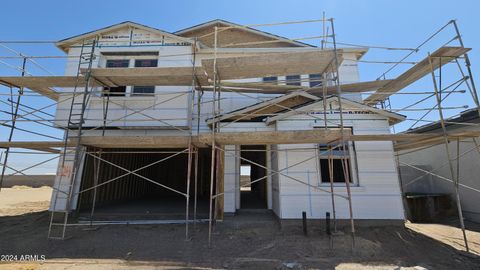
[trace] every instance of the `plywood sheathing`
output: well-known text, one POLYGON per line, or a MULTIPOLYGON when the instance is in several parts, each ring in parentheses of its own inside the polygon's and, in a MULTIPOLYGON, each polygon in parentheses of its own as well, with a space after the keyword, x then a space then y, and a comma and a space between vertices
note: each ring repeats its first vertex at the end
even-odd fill
POLYGON ((278 42, 270 43, 265 43, 245 45, 232 45, 235 47, 263 47, 267 48, 282 47, 297 47, 302 45, 296 45, 291 42, 281 41, 279 39, 272 36, 268 36, 268 34, 255 33, 255 29, 235 28, 224 29, 221 27, 229 27, 232 26, 226 23, 219 22, 207 25, 190 31, 182 31, 175 33, 180 36, 190 38, 198 38, 198 41, 209 47, 214 47, 214 32, 215 26, 219 27, 217 34, 217 46, 220 47, 230 46, 232 44, 256 42, 273 41, 278 40, 278 42))
MULTIPOLYGON (((384 100, 396 92, 397 92, 430 73, 432 69, 428 57, 427 57, 386 85, 378 90, 364 100, 364 104, 373 105, 384 100)), ((431 54, 433 68, 437 69, 462 55, 471 50, 470 48, 456 47, 441 47, 431 54)))

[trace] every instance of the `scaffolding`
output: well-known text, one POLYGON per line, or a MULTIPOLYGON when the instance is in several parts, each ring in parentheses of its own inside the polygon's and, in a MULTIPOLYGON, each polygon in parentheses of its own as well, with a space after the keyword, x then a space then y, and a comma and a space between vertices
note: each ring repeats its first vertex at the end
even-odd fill
MULTIPOLYGON (((19 174, 26 175, 25 171, 59 158, 59 166, 53 201, 48 236, 54 239, 65 239, 67 226, 113 224, 94 220, 98 189, 131 175, 185 197, 185 239, 191 239, 189 223, 208 222, 208 242, 211 246, 216 221, 223 219, 223 197, 228 192, 263 181, 275 175, 327 194, 331 197, 331 206, 335 231, 337 222, 335 197, 347 200, 352 249, 355 245, 355 223, 350 185, 352 177, 346 154, 336 155, 336 151, 344 152, 352 141, 391 141, 397 151, 413 151, 444 143, 451 177, 442 179, 453 183, 460 226, 464 237, 465 249, 469 250, 458 187, 472 188, 459 183, 459 165, 453 166, 462 156, 457 150, 456 158, 449 146, 449 142, 470 139, 476 143, 472 150, 480 150, 476 138, 480 131, 447 132, 445 125, 463 124, 451 121, 443 114, 447 110, 460 110, 465 106, 444 106, 447 97, 468 92, 480 115, 480 106, 468 56, 469 49, 465 48, 456 21, 450 21, 415 48, 396 48, 384 46, 368 46, 336 41, 334 18, 324 18, 316 20, 250 25, 214 25, 213 31, 190 40, 192 67, 168 68, 97 68, 94 61, 99 57, 96 50, 100 46, 98 38, 81 40, 82 44, 79 56, 28 56, 12 50, 17 56, 2 56, 0 59, 23 60, 20 69, 2 60, 0 63, 21 71, 21 76, 0 76, 0 81, 10 92, 0 94, 9 98, 1 103, 12 108, 1 112, 12 117, 0 123, 9 130, 9 136, 0 145, 4 150, 0 186, 6 176, 19 174), (433 111, 438 112, 443 133, 439 134, 420 134, 404 133, 361 135, 353 134, 344 124, 345 105, 348 111, 355 110, 344 96, 353 93, 367 95, 358 111, 378 111, 382 109, 394 113, 414 111, 425 111, 422 117, 402 119, 415 122, 411 127, 422 122, 432 123, 436 121, 424 119, 433 111), (396 61, 374 61, 356 60, 357 63, 391 65, 375 81, 341 84, 340 71, 343 50, 336 45, 350 46, 393 51, 408 51, 407 55, 396 61), (282 144, 315 144, 315 155, 279 170, 260 164, 241 155, 245 150, 229 151, 225 145, 267 145, 266 150, 254 150, 268 153, 285 151, 272 146, 282 144), (320 36, 247 42, 227 41, 219 42, 220 33, 233 29, 240 30, 264 27, 313 23, 322 23, 322 32, 320 36), (140 109, 122 104, 130 113, 113 119, 109 114, 109 108, 120 104, 112 98, 111 88, 121 85, 141 85, 146 83, 159 86, 189 86, 190 90, 154 94, 154 103, 140 109), (228 132, 228 128, 237 122, 261 116, 277 117, 286 113, 305 115, 322 123, 322 128, 314 130, 228 132), (179 155, 187 155, 185 190, 176 189, 138 173, 179 155), (231 190, 224 188, 224 160, 227 155, 266 170, 266 175, 231 190), (327 155, 330 187, 324 188, 310 184, 285 172, 289 168, 311 160, 316 160, 316 175, 320 180, 319 155, 327 155), (32 76, 27 71, 27 62, 39 66, 35 59, 78 59, 76 76, 32 76), (108 133, 108 126, 123 121, 137 121, 162 126, 177 132, 173 135, 151 136, 113 136, 108 133), (197 215, 200 147, 211 149, 208 219, 199 219, 197 215), (273 74, 311 74, 316 72, 321 74, 317 85, 309 87, 301 86, 302 77, 295 81, 298 85, 278 85, 287 81, 263 82, 232 82, 232 80, 267 77, 273 74), (320 46, 299 52, 285 50, 266 53, 242 50, 245 46, 281 43, 320 39, 320 46), (69 223, 72 199, 93 190, 92 206, 89 223, 69 223), (188 100, 188 113, 186 118, 153 117, 145 111, 186 96, 188 100), (123 154, 159 153, 169 155, 134 169, 104 157, 109 154, 118 155, 123 154), (235 119, 222 110, 225 92, 257 102, 258 107, 235 112, 235 119), (420 62, 407 61, 434 38, 452 28, 456 34, 420 62), (8 164, 11 153, 30 155, 35 154, 56 155, 23 169, 17 169, 8 164), (93 186, 76 191, 74 186, 87 157, 93 158, 93 186), (33 123, 51 128, 64 129, 63 139, 18 127, 19 122, 33 123), (429 74, 432 76, 433 91, 402 91, 411 84, 429 74), (323 102, 323 114, 318 116, 296 106, 297 99, 323 102), (447 64, 457 66, 462 78, 444 87, 442 71, 447 64), (392 108, 391 97, 399 95, 426 96, 402 108, 392 108), (333 159, 340 159, 346 193, 339 192, 334 182, 333 159), (101 99, 102 118, 93 118, 85 115, 93 96, 101 99), (56 118, 49 110, 62 103, 70 104, 66 119, 56 118), (99 179, 102 165, 109 165, 124 172, 120 175, 99 179), (15 140, 15 130, 50 139, 49 141, 15 140), (46 97, 54 103, 37 108, 35 103, 23 101, 22 97, 46 97), (401 64, 413 65, 409 70, 390 80, 386 77, 401 64), (211 38, 213 46, 210 50, 199 50, 199 39, 211 38), (425 108, 414 107, 433 98, 436 105, 425 108), (192 180, 194 184, 193 214, 190 210, 192 180), (204 133, 200 127, 204 119, 211 128, 204 133), (330 120, 326 112, 332 112, 339 117, 338 121, 330 120), (332 110, 327 103, 333 98, 338 107, 332 110), (113 147, 136 150, 108 152, 113 147), (65 209, 56 209, 58 200, 65 202, 65 209), (53 87, 72 88, 73 92, 57 90, 53 87), (83 136, 94 131, 100 131, 100 136, 83 136), (169 150, 143 152, 139 149, 161 149, 169 150), (202 113, 204 108, 211 107, 211 114, 202 113), (94 126, 84 126, 87 121, 98 123, 94 126), (25 152, 11 151, 18 148, 30 149, 25 152), (186 125, 178 126, 175 121, 186 121, 186 125), (255 94, 264 94, 273 99, 265 99, 255 94), (327 145, 325 150, 319 151, 319 145, 327 145), (228 49, 237 49, 229 57, 228 49), (131 116, 141 116, 136 120, 127 119, 131 116), (268 63, 269 70, 264 70, 263 63, 268 63), (465 85, 469 91, 457 89, 465 85), (157 101, 160 95, 168 96, 157 101), (57 123, 66 121, 66 126, 57 123)), ((19 43, 39 44, 52 43, 47 41, 0 41, 2 47, 12 49, 2 44, 19 43)), ((403 165, 422 170, 414 165, 400 162, 397 154, 397 166, 403 165)), ((166 54, 159 57, 175 57, 183 54, 166 54)), ((157 220, 144 223, 167 223, 168 221, 157 220)), ((294 148, 290 151, 303 151, 304 147, 294 148)), ((424 172, 434 175, 433 171, 424 172)))

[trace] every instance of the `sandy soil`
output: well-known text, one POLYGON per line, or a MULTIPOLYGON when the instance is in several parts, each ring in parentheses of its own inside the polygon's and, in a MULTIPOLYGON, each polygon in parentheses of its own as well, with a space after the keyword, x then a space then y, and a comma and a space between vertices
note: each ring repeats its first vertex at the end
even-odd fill
MULTIPOLYGON (((196 228, 191 230, 192 239, 185 241, 185 227, 181 225, 114 225, 95 227, 77 226, 68 228, 67 234, 70 238, 66 240, 47 240, 49 216, 47 211, 38 212, 46 197, 39 196, 39 203, 29 210, 26 203, 32 203, 33 196, 28 196, 28 192, 21 188, 13 191, 17 196, 21 194, 25 201, 14 202, 3 198, 2 209, 5 205, 18 210, 8 210, 10 214, 18 211, 18 215, 4 215, 0 217, 0 255, 17 255, 17 261, 24 255, 45 256, 46 261, 0 262, 0 269, 67 269, 71 270, 84 269, 235 269, 447 269, 480 269, 480 256, 459 250, 462 243, 458 237, 459 230, 448 226, 424 224, 407 224, 407 228, 391 226, 357 228, 355 251, 352 254, 350 234, 346 233, 333 237, 333 248, 330 248, 330 240, 324 231, 323 223, 316 221, 309 221, 309 236, 303 236, 301 224, 281 227, 275 219, 256 217, 243 218, 239 216, 218 224, 213 235, 213 244, 210 249, 207 244, 207 224, 198 224, 196 228)), ((472 231, 469 235, 472 245, 478 252, 479 233, 472 231)), ((0 198, 9 193, 1 191, 0 198)), ((32 194, 40 191, 32 189, 32 194)))
POLYGON ((9 216, 20 215, 28 213, 43 211, 48 209, 51 197, 52 189, 53 188, 45 186, 37 188, 33 188, 26 186, 14 186, 11 188, 2 188, 0 192, 0 216, 9 216))

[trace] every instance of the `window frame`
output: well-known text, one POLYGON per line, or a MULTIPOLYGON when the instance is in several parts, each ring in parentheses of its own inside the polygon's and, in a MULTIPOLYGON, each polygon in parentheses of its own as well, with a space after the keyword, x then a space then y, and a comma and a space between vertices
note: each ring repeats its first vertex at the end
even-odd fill
POLYGON ((267 83, 278 84, 279 78, 278 80, 278 76, 269 76, 267 77, 263 77, 262 80, 263 83, 267 83))
MULTIPOLYGON (((131 91, 130 96, 154 96, 156 91, 156 87, 148 85, 144 86, 143 85, 141 86, 131 86, 131 91), (151 92, 136 92, 136 89, 141 89, 143 88, 149 88, 153 91, 151 92)), ((158 67, 158 58, 145 58, 141 57, 143 58, 134 58, 133 60, 134 64, 133 62, 134 67, 146 68, 153 67, 158 67), (154 61, 156 65, 148 66, 139 66, 136 64, 140 61, 154 61)))
MULTIPOLYGON (((148 52, 148 54, 143 55, 141 51, 137 54, 134 52, 122 52, 117 54, 113 54, 113 53, 109 51, 100 52, 101 56, 99 66, 106 68, 107 66, 107 61, 112 60, 128 60, 129 64, 128 68, 132 68, 135 67, 135 60, 157 60, 157 68, 158 66, 160 53, 154 54, 156 52, 148 52)), ((133 86, 126 86, 125 95, 110 95, 110 98, 141 98, 147 96, 147 97, 154 96, 156 91, 156 86, 152 94, 148 93, 136 93, 138 94, 133 93, 133 86)), ((103 93, 99 93, 98 96, 101 97, 103 93)))
POLYGON ((309 82, 308 80, 309 86, 310 88, 315 87, 322 87, 323 83, 322 78, 322 74, 308 74, 308 76, 309 82), (318 77, 315 76, 319 75, 318 76, 318 77), (313 81, 311 80, 314 79, 313 81), (316 81, 319 80, 321 81, 316 81), (314 84, 316 85, 311 85, 314 84), (315 77, 312 77, 313 76, 315 77))
POLYGON ((302 86, 302 76, 297 74, 298 75, 286 75, 285 78, 285 85, 294 86, 302 86), (289 77, 299 77, 297 78, 299 79, 295 78, 296 79, 291 78, 289 79, 289 77), (288 82, 290 81, 288 80, 293 80, 293 82, 288 82))
MULTIPOLYGON (((360 186, 358 175, 358 165, 356 151, 355 146, 355 142, 350 141, 345 143, 347 143, 349 163, 349 174, 351 179, 350 184, 352 186, 360 186)), ((328 160, 328 153, 324 155, 320 153, 325 151, 320 149, 325 144, 316 144, 317 158, 316 159, 319 177, 318 182, 318 186, 330 186, 330 180, 326 179, 324 182, 322 178, 321 164, 321 160, 328 160)), ((333 182, 333 186, 345 186, 347 182, 343 181, 341 182, 333 182)))
MULTIPOLYGON (((127 59, 123 57, 124 58, 105 58, 105 68, 127 68, 129 67, 131 62, 130 59, 127 58, 127 59), (124 66, 109 66, 109 62, 112 61, 126 61, 128 65, 124 66)), ((124 91, 120 92, 111 92, 107 95, 105 95, 105 92, 100 93, 100 96, 116 97, 126 97, 128 94, 128 86, 119 86, 117 87, 110 87, 110 91, 113 88, 120 88, 124 87, 125 88, 124 91), (121 93, 123 94, 118 94, 121 93)), ((108 87, 103 87, 104 92, 108 87)))

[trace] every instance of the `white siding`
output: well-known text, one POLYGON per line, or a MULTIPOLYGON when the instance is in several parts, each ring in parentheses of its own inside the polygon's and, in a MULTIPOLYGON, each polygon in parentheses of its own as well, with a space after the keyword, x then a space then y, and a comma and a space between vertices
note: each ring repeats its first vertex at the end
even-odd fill
MULTIPOLYGON (((356 173, 354 169, 354 182, 351 188, 354 218, 359 219, 403 219, 404 215, 392 143, 388 142, 356 142, 356 173)), ((305 210, 309 218, 324 218, 327 211, 333 212, 330 194, 298 182, 288 177, 293 177, 298 181, 329 190, 329 184, 321 183, 317 174, 315 153, 314 144, 307 145, 279 145, 278 161, 279 170, 284 174, 279 176, 281 215, 283 219, 296 218, 301 218, 301 213, 305 210), (299 152, 298 147, 303 147, 305 151, 299 152)), ((389 134, 388 121, 380 116, 373 114, 344 114, 344 125, 352 128, 354 134, 389 134)), ((311 129, 323 122, 304 115, 298 115, 277 122, 277 130, 311 129)), ((348 202, 340 197, 335 197, 336 210, 337 218, 349 218, 348 202)), ((345 184, 335 183, 335 193, 347 196, 345 184)), ((328 115, 329 122, 338 123, 338 115, 328 115)))
POLYGON ((233 145, 225 145, 224 168, 224 212, 228 213, 232 213, 236 211, 236 192, 239 187, 238 182, 240 166, 239 167, 237 155, 238 155, 237 147, 233 145))

